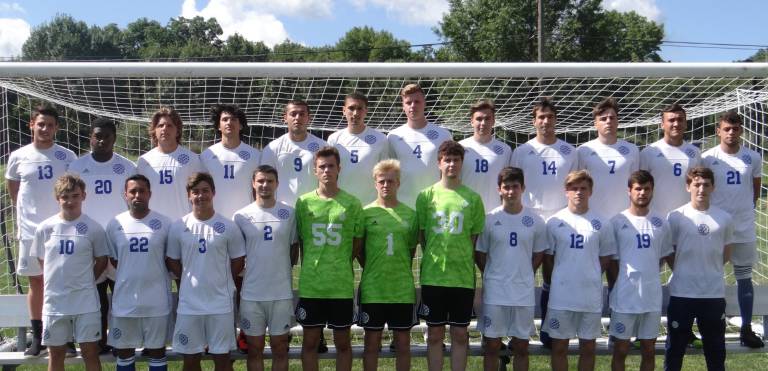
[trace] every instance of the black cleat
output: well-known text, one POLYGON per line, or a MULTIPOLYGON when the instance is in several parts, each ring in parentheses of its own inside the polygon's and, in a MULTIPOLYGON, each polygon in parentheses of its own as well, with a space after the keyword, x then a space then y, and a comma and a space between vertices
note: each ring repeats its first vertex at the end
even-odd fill
POLYGON ((318 349, 318 353, 327 353, 328 351, 328 349, 326 341, 324 335, 321 335, 320 344, 319 342, 318 349))
POLYGON ((764 343, 762 339, 752 330, 750 325, 741 329, 740 334, 740 344, 747 347, 752 348, 760 348, 764 347, 764 343))
POLYGON ((72 358, 77 357, 78 354, 74 343, 69 341, 66 345, 67 348, 65 357, 68 358, 72 358))

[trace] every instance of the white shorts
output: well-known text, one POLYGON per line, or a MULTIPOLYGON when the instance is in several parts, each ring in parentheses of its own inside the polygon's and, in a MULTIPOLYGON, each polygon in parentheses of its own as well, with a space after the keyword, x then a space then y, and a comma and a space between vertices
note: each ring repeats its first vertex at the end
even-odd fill
POLYGON ((165 348, 167 333, 167 326, 169 315, 154 317, 112 317, 110 323, 110 330, 108 333, 108 344, 117 349, 129 349, 142 348, 154 349, 165 348))
POLYGON ((532 330, 534 326, 535 307, 531 306, 511 306, 484 304, 482 308, 482 321, 478 321, 478 329, 485 337, 494 338, 500 338, 505 336, 509 336, 521 339, 529 339, 532 330))
POLYGON ((42 344, 48 346, 61 346, 73 341, 81 343, 95 342, 101 340, 101 315, 99 311, 94 312, 74 315, 43 315, 43 335, 42 344))
POLYGON ((178 314, 176 320, 172 345, 174 351, 183 354, 193 354, 202 353, 208 346, 208 352, 212 354, 227 354, 236 347, 235 343, 234 314, 232 312, 224 314, 194 315, 178 314))
POLYGON ((732 244, 731 254, 730 261, 732 265, 737 266, 754 266, 756 259, 757 255, 756 250, 756 243, 754 240, 753 242, 739 243, 732 244))
POLYGON ((32 247, 33 240, 29 239, 27 240, 18 240, 19 249, 18 262, 16 269, 17 276, 38 276, 43 274, 38 258, 30 255, 32 247))
POLYGON ((264 336, 268 327, 270 335, 282 335, 288 333, 294 321, 293 316, 293 299, 288 299, 269 301, 251 301, 242 299, 240 303, 239 322, 240 327, 247 336, 264 336))
POLYGON ((661 312, 631 313, 620 313, 612 310, 609 331, 611 336, 624 340, 629 340, 633 337, 644 340, 653 339, 658 338, 661 320, 661 312))
POLYGON ((553 309, 548 309, 543 331, 544 329, 552 338, 559 339, 568 339, 577 338, 587 340, 593 340, 600 336, 601 332, 601 313, 581 312, 553 309))

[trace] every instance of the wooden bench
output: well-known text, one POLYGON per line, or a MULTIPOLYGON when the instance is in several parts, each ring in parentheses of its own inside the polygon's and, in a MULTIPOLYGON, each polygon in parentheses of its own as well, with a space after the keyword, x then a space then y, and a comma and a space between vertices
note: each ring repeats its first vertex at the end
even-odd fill
MULTIPOLYGON (((25 295, 0 296, 0 328, 18 328, 20 349, 24 349, 26 328, 29 322, 26 299, 25 295)), ((0 352, 0 365, 3 371, 12 370, 21 365, 47 364, 47 357, 26 359, 22 352, 0 352)), ((754 316, 763 316, 763 323, 768 325, 768 286, 755 286, 754 316)), ((740 346, 737 334, 726 334, 726 349, 729 354, 740 353, 765 353, 767 348, 755 349, 740 346)), ((735 286, 726 286, 726 316, 739 316, 735 286)), ((540 342, 532 340, 529 349, 531 355, 548 355, 549 351, 540 342)), ((598 342, 596 351, 598 355, 608 355, 612 354, 606 338, 600 338, 598 342)), ((427 349, 425 344, 413 344, 411 347, 412 357, 426 357, 427 349)), ((469 356, 482 356, 483 352, 479 340, 470 342, 469 356)), ((384 344, 380 353, 381 358, 395 358, 395 353, 384 344)), ((300 346, 291 346, 289 353, 289 359, 300 359, 300 346)), ((363 358, 363 345, 353 345, 352 350, 354 358, 363 358)), ((178 361, 182 360, 182 355, 174 352, 169 348, 167 354, 168 361, 178 361)), ((656 347, 656 355, 664 355, 664 337, 660 337, 656 347)), ((318 356, 322 359, 335 359, 335 350, 331 345, 328 352, 318 356)), ((578 355, 578 341, 572 340, 569 347, 569 354, 578 355)), ((115 358, 111 355, 102 355, 101 359, 103 363, 110 363, 115 362, 115 358)), ((75 364, 84 362, 81 357, 66 359, 65 364, 75 364)), ((232 360, 244 360, 246 356, 237 352, 232 352, 232 360)), ((663 314, 664 316, 669 293, 664 287, 664 297, 663 314)), ((415 332, 426 332, 426 326, 422 324, 411 330, 415 332)), ((301 327, 296 326, 291 330, 293 334, 301 335, 301 327)), ((352 332, 361 334, 364 329, 353 325, 352 332)), ((540 309, 537 305, 536 312, 537 324, 541 318, 540 309)), ((607 306, 607 295, 604 299, 605 317, 608 317, 607 306)), ((271 358, 271 353, 268 346, 265 350, 265 358, 271 358)), ((148 361, 137 352, 137 362, 148 361)), ((688 353, 701 353, 701 349, 691 349, 688 353)), ((640 350, 634 349, 630 353, 638 355, 640 350)), ((536 288, 537 301, 540 294, 540 288, 536 288)), ((449 356, 450 344, 444 354, 449 356)), ((476 330, 474 321, 469 329, 476 330)))

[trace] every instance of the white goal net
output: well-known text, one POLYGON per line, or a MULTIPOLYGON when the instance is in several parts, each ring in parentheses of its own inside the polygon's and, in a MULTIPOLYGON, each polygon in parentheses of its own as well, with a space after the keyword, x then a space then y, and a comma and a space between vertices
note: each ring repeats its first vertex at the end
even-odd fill
MULTIPOLYGON (((468 116, 469 105, 482 98, 495 100, 497 108, 497 136, 514 148, 533 136, 531 108, 541 97, 552 96, 558 109, 558 129, 561 137, 576 146, 595 137, 591 112, 593 105, 606 96, 618 99, 621 135, 641 148, 659 138, 660 109, 672 103, 680 103, 686 108, 689 121, 687 139, 706 149, 715 145, 714 126, 718 114, 736 108, 745 118, 745 144, 765 155, 764 135, 768 118, 768 64, 376 64, 168 63, 4 63, 0 76, 0 165, 5 166, 10 152, 30 142, 28 123, 31 110, 40 103, 56 105, 62 114, 57 142, 80 154, 88 153, 89 124, 97 115, 112 118, 120 123, 116 151, 134 160, 152 147, 146 129, 150 115, 161 105, 170 105, 179 111, 186 125, 182 143, 198 153, 215 141, 214 133, 208 122, 208 108, 218 103, 236 104, 246 112, 249 126, 246 130, 246 141, 258 149, 285 132, 282 117, 284 103, 292 99, 305 99, 312 110, 311 132, 323 137, 345 126, 341 112, 344 95, 357 90, 370 98, 367 124, 386 132, 405 122, 398 93, 406 83, 418 82, 427 93, 427 117, 452 131, 457 140, 471 135, 468 116)), ((17 249, 14 239, 14 214, 6 187, 1 187, 0 198, 3 252, 0 256, 0 294, 14 293, 18 290, 12 272, 17 249)), ((758 207, 758 228, 760 256, 754 279, 759 285, 768 282, 768 217, 765 200, 761 198, 758 207)))

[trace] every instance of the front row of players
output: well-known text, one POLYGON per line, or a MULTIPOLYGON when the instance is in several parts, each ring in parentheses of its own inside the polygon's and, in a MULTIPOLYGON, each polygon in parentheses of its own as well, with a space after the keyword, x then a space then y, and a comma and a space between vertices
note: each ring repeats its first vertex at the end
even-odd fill
POLYGON ((350 327, 354 321, 352 261, 356 257, 363 267, 357 323, 366 329, 364 368, 375 369, 384 325, 394 330, 398 370, 410 368, 410 329, 415 323, 415 291, 411 267, 417 241, 424 247, 421 271, 422 301, 419 312, 428 324, 428 368, 442 370, 444 327, 450 324, 452 368, 466 367, 467 326, 472 312, 475 262, 483 273, 483 303, 479 326, 485 341, 485 369, 496 370, 502 337, 510 336, 515 369, 528 369, 527 349, 534 313, 534 271, 545 258, 554 266, 548 313, 543 325, 552 338, 552 369, 566 370, 568 339, 580 339, 579 369, 592 369, 602 310, 602 271, 614 264, 618 275, 610 303, 612 311, 610 333, 616 340, 612 368, 622 369, 632 336, 641 340, 643 370, 652 370, 661 306, 660 262, 665 259, 672 268, 665 369, 680 370, 694 318, 701 332, 708 369, 724 369, 724 266, 734 239, 731 216, 708 202, 714 187, 714 174, 706 167, 690 169, 686 180, 691 202, 663 217, 649 210, 655 181, 648 171, 635 171, 628 180, 629 208, 609 220, 589 209, 593 180, 585 170, 571 172, 564 183, 568 206, 546 221, 521 203, 526 184, 521 169, 505 167, 498 176, 498 191, 503 205, 484 215, 481 197, 460 183, 464 149, 451 140, 441 145, 437 155, 442 180, 418 194, 416 212, 398 201, 399 167, 397 160, 383 160, 373 170, 378 199, 364 208, 357 199, 338 187, 339 155, 331 146, 318 151, 314 163, 319 188, 300 197, 294 209, 274 198, 278 183, 277 170, 261 165, 253 175, 255 202, 235 213, 234 223, 213 210, 215 186, 210 174, 197 173, 188 179, 186 190, 193 212, 174 222, 149 208, 150 181, 138 174, 126 179, 124 196, 129 209, 108 223, 106 230, 82 212, 86 184, 74 175, 60 177, 53 188, 61 211, 37 227, 32 252, 44 268, 43 343, 50 347, 49 369, 61 370, 68 340, 80 342, 87 370, 99 370, 98 343, 102 334, 94 279, 105 269, 108 255, 117 269, 109 342, 118 350, 117 370, 134 370, 135 348, 148 348, 150 370, 167 370, 164 351, 171 307, 167 270, 181 278, 177 315, 172 347, 184 355, 184 369, 200 369, 200 356, 207 348, 218 370, 230 369, 229 352, 234 346, 235 291, 233 279, 249 261, 240 297, 239 324, 248 337, 248 370, 263 369, 264 337, 269 330, 274 369, 287 369, 288 334, 292 320, 291 270, 301 245, 302 265, 295 317, 304 328, 302 367, 308 370, 318 369, 317 348, 323 326, 333 328, 339 369, 351 368, 350 327))

